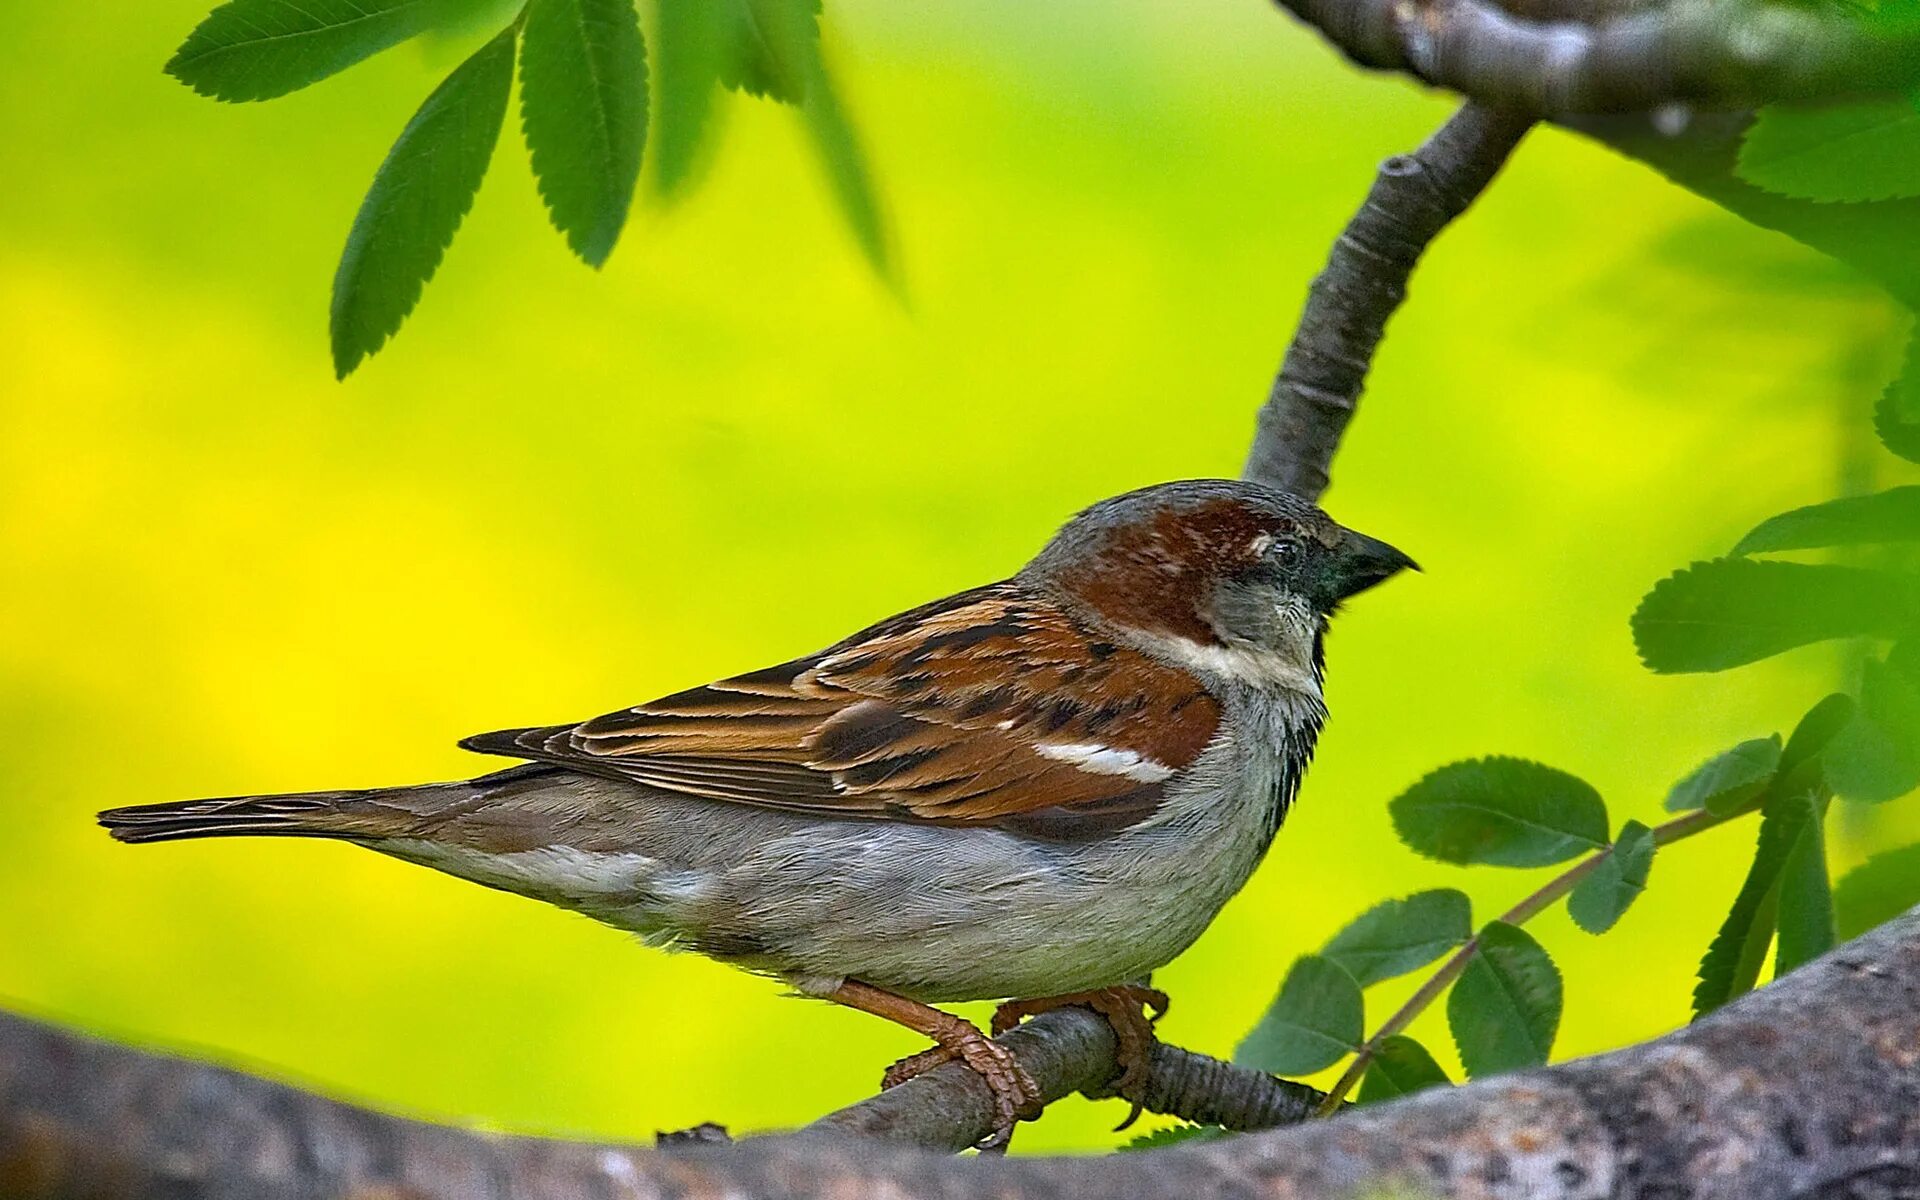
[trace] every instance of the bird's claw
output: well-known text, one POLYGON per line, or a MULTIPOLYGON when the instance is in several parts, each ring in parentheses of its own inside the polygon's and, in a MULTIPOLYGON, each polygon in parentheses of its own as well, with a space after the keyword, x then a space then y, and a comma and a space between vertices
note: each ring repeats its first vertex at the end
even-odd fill
POLYGON ((938 1045, 893 1063, 883 1075, 881 1087, 887 1090, 948 1062, 961 1061, 984 1080, 992 1095, 995 1113, 994 1130, 976 1146, 983 1153, 1005 1153, 1017 1121, 1037 1117, 1043 1107, 1043 1099, 1036 1083, 1009 1050, 988 1038, 973 1025, 956 1019, 953 1026, 936 1034, 938 1045))
POLYGON ((1129 984, 1045 998, 1015 1001, 1000 1005, 992 1018, 992 1029, 996 1037, 1018 1025, 1022 1020, 1060 1007, 1079 1006, 1090 1008, 1108 1021, 1117 1039, 1116 1060, 1122 1071, 1110 1085, 1112 1092, 1130 1101, 1130 1113, 1116 1128, 1116 1132, 1133 1124, 1144 1110, 1144 1087, 1149 1075, 1155 1024, 1169 1007, 1169 997, 1163 992, 1145 985, 1129 984))

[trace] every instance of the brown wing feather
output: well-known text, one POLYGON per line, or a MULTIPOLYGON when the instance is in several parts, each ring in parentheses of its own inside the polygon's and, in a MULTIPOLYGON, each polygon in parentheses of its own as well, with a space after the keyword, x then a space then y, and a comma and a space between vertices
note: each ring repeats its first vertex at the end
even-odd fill
POLYGON ((1192 677, 1101 638, 1047 600, 1008 582, 958 595, 888 620, 816 655, 689 690, 573 725, 485 734, 464 742, 469 748, 547 761, 719 799, 790 809, 958 824, 995 824, 1048 836, 1084 836, 1134 823, 1152 813, 1172 775, 1192 763, 1216 734, 1220 708, 1192 677))

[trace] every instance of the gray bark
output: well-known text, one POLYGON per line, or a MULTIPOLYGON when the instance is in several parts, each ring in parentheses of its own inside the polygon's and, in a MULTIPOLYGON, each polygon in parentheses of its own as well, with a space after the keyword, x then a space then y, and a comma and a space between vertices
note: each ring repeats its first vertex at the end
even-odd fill
POLYGON ((1481 194, 1531 126, 1532 119, 1468 103, 1415 152, 1385 161, 1368 195, 1333 246, 1326 266, 1310 287, 1308 297, 1268 399, 1258 413, 1255 437, 1242 476, 1316 500, 1327 489, 1332 458, 1352 417, 1388 319, 1403 301, 1411 274, 1429 244, 1481 194))
MULTIPOLYGON (((1042 1198, 1063 1196, 1362 1197, 1405 1188, 1417 1195, 1565 1200, 1859 1198, 1920 1195, 1920 910, 1915 910, 1682 1030, 1642 1046, 1222 1141, 1108 1158, 957 1159, 878 1139, 812 1134, 673 1150, 585 1144, 473 1133, 380 1115, 232 1072, 105 1045, 12 1017, 0 1022, 0 1195, 13 1200, 241 1200, 421 1200, 837 1196, 1042 1198)), ((1030 1067, 1048 1071, 1042 1051, 1022 1041, 1015 1050, 1030 1067)), ((1066 1036, 1098 1041, 1093 1020, 1061 1012, 1086 1028, 1066 1036)))
POLYGON ((1669 0, 1632 3, 1604 0, 1496 3, 1491 0, 1279 0, 1279 4, 1318 30, 1359 65, 1404 73, 1487 103, 1543 116, 1646 111, 1674 102, 1735 109, 1769 101, 1904 87, 1920 76, 1920 22, 1910 15, 1865 22, 1854 6, 1774 0, 1669 0))

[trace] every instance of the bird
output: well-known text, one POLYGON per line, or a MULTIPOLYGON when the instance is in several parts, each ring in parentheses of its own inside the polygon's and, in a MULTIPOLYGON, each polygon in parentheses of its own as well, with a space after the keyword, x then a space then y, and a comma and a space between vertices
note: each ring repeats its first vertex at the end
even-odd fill
POLYGON ((1296 797, 1324 722, 1325 636, 1343 602, 1415 563, 1398 549, 1338 524, 1309 500, 1251 482, 1183 479, 1099 501, 1072 518, 1014 575, 891 616, 820 651, 575 723, 500 730, 463 739, 463 748, 522 762, 469 780, 411 786, 206 799, 108 809, 98 820, 123 843, 248 835, 333 838, 584 914, 665 948, 696 952, 912 1029, 934 1045, 887 1070, 887 1087, 954 1059, 983 1077, 994 1099, 995 1125, 980 1147, 1003 1151, 1017 1121, 1038 1115, 1039 1089, 1003 1045, 936 1004, 1003 1000, 990 1025, 995 1035, 1048 1008, 1083 1004, 1112 1022, 1120 1049, 1115 1093, 1138 1101, 1155 1021, 1168 1003, 1149 978, 1193 943, 1260 864, 1296 797))

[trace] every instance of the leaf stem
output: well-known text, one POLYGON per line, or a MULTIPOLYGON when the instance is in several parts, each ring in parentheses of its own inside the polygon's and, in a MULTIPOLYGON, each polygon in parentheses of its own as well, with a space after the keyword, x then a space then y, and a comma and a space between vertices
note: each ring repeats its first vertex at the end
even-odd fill
MULTIPOLYGON (((1358 1049, 1351 1063, 1317 1108, 1316 1115, 1330 1115, 1340 1108, 1344 1099, 1360 1081, 1386 1038, 1399 1034, 1428 1009, 1464 971, 1481 948, 1480 937, 1477 933, 1460 946, 1358 1049)), ((1536 916, 1572 890, 1614 851, 1611 843, 1588 855, 1507 910, 1497 920, 1517 926, 1536 916)), ((1718 814, 1702 809, 1688 812, 1651 829, 1655 846, 1670 845, 1757 809, 1756 805, 1718 814)))

